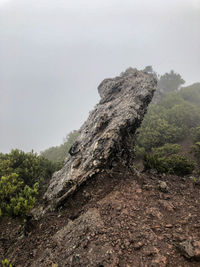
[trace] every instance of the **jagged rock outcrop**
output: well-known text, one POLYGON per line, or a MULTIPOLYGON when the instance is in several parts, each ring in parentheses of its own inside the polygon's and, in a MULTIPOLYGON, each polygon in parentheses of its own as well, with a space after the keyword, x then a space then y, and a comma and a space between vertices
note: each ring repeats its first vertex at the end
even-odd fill
POLYGON ((98 90, 101 98, 99 103, 90 114, 88 119, 83 125, 80 130, 80 136, 70 149, 69 154, 62 169, 54 174, 44 197, 47 201, 51 201, 56 207, 70 195, 79 188, 81 184, 94 175, 108 169, 111 169, 120 163, 127 166, 130 165, 134 156, 134 137, 136 130, 140 125, 142 121, 148 105, 152 98, 157 83, 154 77, 150 74, 130 68, 117 77, 110 79, 106 79, 99 85, 98 90))

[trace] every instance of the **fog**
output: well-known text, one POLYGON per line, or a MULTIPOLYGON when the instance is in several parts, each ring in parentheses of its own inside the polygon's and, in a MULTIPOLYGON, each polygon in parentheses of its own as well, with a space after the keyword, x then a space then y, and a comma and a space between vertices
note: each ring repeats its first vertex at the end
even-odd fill
POLYGON ((89 112, 98 101, 97 86, 104 78, 116 76, 130 66, 142 69, 147 65, 151 65, 160 75, 172 69, 181 74, 188 84, 200 81, 200 0, 83 0, 0 0, 0 128, 0 152, 7 152, 14 147, 27 151, 33 149, 38 152, 48 147, 60 144, 67 133, 74 129, 78 129, 87 117, 89 112))

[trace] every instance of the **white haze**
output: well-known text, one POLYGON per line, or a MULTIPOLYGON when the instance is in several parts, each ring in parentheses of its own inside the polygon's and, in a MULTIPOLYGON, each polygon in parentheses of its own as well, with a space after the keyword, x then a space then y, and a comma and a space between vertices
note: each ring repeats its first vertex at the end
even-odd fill
POLYGON ((53 145, 59 145, 67 133, 74 129, 78 129, 87 117, 89 112, 98 101, 97 86, 105 77, 111 77, 117 75, 130 66, 141 69, 148 65, 152 65, 157 72, 164 73, 172 69, 181 74, 188 84, 200 80, 200 0, 96 0, 0 0, 0 128, 0 152, 7 152, 12 148, 18 148, 27 151, 33 150, 40 151, 53 145))

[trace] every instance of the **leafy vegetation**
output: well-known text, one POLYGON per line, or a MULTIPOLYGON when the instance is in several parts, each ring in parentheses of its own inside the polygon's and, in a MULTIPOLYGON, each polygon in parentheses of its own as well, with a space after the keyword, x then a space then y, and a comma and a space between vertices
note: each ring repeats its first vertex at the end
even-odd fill
POLYGON ((12 267, 12 265, 8 259, 5 259, 1 261, 3 267, 12 267))
POLYGON ((181 76, 180 74, 176 73, 172 70, 171 69, 170 73, 166 73, 159 78, 158 81, 158 91, 162 92, 162 93, 164 96, 168 94, 170 92, 177 92, 181 85, 183 85, 185 82, 181 76))
POLYGON ((169 123, 166 116, 167 116, 167 111, 162 108, 164 107, 160 107, 153 105, 150 108, 149 112, 145 117, 143 121, 142 125, 139 131, 139 133, 136 144, 137 142, 138 147, 142 147, 147 151, 151 151, 152 148, 161 146, 167 143, 174 143, 181 139, 182 135, 182 129, 179 127, 173 124, 169 123))
POLYGON ((154 169, 161 173, 171 173, 179 175, 183 175, 191 173, 194 168, 194 163, 182 155, 180 155, 181 146, 177 144, 182 142, 184 140, 193 140, 192 152, 196 159, 200 168, 200 83, 196 83, 190 86, 181 88, 179 87, 185 83, 181 76, 173 71, 166 73, 162 76, 157 75, 153 70, 151 66, 146 66, 145 71, 152 73, 158 80, 158 88, 153 100, 153 102, 149 107, 141 126, 138 132, 138 136, 136 142, 136 157, 139 159, 143 158, 145 170, 154 169))
POLYGON ((197 142, 192 146, 193 152, 199 164, 199 168, 200 166, 200 142, 197 142))
POLYGON ((191 130, 193 141, 194 144, 193 145, 191 149, 192 154, 193 153, 196 158, 196 159, 200 170, 200 127, 197 127, 191 130))
POLYGON ((174 174, 180 176, 182 176, 190 174, 193 172, 195 166, 193 161, 190 160, 183 156, 174 154, 169 157, 163 156, 163 157, 158 154, 152 154, 154 155, 146 154, 144 158, 144 167, 145 171, 151 170, 155 170, 159 173, 165 173, 174 174))
POLYGON ((192 129, 191 128, 191 133, 193 142, 195 143, 196 142, 200 142, 200 126, 192 129))
MULTIPOLYGON (((169 93, 156 104, 155 103, 150 105, 148 111, 138 132, 138 136, 136 144, 140 154, 141 151, 151 152, 154 148, 162 146, 167 143, 176 143, 186 138, 191 138, 191 129, 197 127, 197 130, 200 123, 200 107, 199 102, 195 101, 190 95, 190 90, 196 95, 196 99, 200 98, 200 84, 193 84, 195 85, 183 88, 178 91, 169 93)), ((198 131, 195 135, 200 135, 198 131)))
POLYGON ((166 157, 170 156, 174 154, 176 154, 180 152, 180 145, 176 144, 167 144, 169 143, 165 144, 165 145, 161 147, 155 148, 152 149, 153 154, 159 155, 161 157, 166 157))
POLYGON ((28 153, 15 149, 17 150, 13 150, 8 154, 0 154, 0 216, 4 215, 24 217, 34 206, 38 193, 39 185, 46 180, 51 179, 52 173, 58 169, 57 165, 52 163, 48 160, 41 156, 39 156, 32 152, 28 153))

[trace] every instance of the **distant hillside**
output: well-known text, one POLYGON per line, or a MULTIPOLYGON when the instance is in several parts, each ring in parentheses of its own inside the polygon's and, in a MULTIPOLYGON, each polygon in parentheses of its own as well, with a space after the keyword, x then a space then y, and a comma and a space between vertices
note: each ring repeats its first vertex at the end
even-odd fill
POLYGON ((79 134, 79 132, 75 130, 68 134, 64 140, 64 142, 59 146, 51 147, 41 152, 40 154, 44 157, 51 161, 56 162, 62 162, 67 157, 68 153, 68 152, 70 148, 77 138, 79 134))

